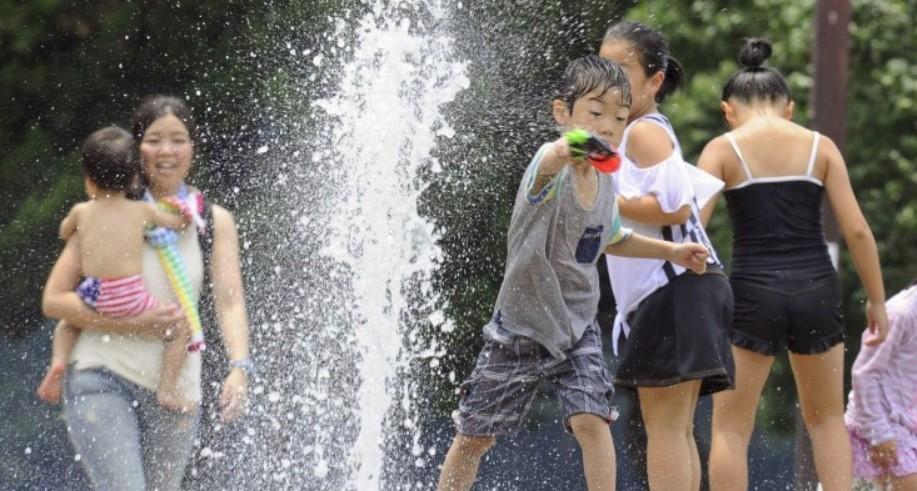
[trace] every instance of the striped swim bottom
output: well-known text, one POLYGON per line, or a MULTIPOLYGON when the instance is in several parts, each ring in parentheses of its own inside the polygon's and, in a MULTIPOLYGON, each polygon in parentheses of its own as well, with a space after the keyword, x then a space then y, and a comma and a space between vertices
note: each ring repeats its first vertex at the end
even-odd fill
POLYGON ((131 317, 158 306, 158 302, 147 290, 140 275, 101 279, 93 277, 86 277, 77 288, 77 293, 84 302, 101 314, 111 317, 131 317))

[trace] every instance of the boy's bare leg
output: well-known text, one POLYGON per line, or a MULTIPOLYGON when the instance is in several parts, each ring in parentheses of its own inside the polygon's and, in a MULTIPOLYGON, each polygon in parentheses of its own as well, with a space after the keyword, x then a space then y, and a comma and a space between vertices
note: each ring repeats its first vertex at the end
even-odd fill
POLYGON ((582 413, 571 416, 569 423, 582 451, 584 472, 589 491, 614 491, 616 484, 616 458, 609 423, 597 415, 582 413))
POLYGON ((79 335, 79 330, 67 325, 63 320, 56 325, 53 336, 51 364, 37 390, 37 394, 39 398, 51 404, 59 404, 61 397, 61 386, 62 378, 66 370, 66 366, 79 335))
POLYGON ((167 341, 164 346, 160 375, 160 380, 157 392, 157 399, 159 404, 168 409, 180 412, 192 411, 195 405, 183 398, 178 392, 177 383, 180 371, 187 354, 187 346, 190 340, 190 336, 187 329, 180 328, 174 339, 167 341))
POLYGON ((647 434, 647 467, 650 490, 655 491, 696 491, 694 477, 700 473, 699 460, 693 459, 696 449, 692 431, 696 397, 700 387, 700 380, 694 380, 667 387, 639 387, 638 392, 642 414, 647 434))
POLYGON ((438 485, 438 491, 466 491, 470 489, 476 478, 481 457, 488 451, 495 441, 495 437, 479 437, 457 434, 447 454, 442 468, 438 485))

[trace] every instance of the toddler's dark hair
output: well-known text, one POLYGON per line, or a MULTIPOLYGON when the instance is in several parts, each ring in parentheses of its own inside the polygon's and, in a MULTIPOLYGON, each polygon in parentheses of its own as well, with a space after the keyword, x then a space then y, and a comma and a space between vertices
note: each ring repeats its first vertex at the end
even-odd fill
POLYGON ((561 84, 555 99, 563 100, 567 104, 568 110, 572 111, 574 103, 580 98, 597 89, 603 94, 613 89, 619 89, 621 93, 622 103, 629 106, 631 102, 631 95, 630 86, 625 72, 619 65, 596 55, 588 55, 570 62, 565 69, 561 84))
POLYGON ((766 39, 760 38, 749 38, 739 52, 739 61, 744 67, 732 75, 724 86, 722 96, 723 101, 734 98, 747 102, 757 100, 776 101, 780 99, 790 99, 790 92, 784 76, 777 70, 763 65, 764 61, 769 58, 772 53, 772 43, 766 39))
POLYGON ((666 38, 658 31, 642 23, 633 21, 623 21, 610 26, 605 34, 603 42, 608 42, 616 40, 624 40, 634 47, 637 52, 645 76, 650 77, 661 70, 664 74, 664 80, 662 86, 655 96, 656 103, 662 103, 667 96, 674 92, 684 84, 685 74, 684 69, 678 60, 671 56, 666 38))
POLYGON ((133 136, 123 128, 111 126, 96 131, 86 138, 81 147, 82 166, 86 176, 99 188, 103 190, 118 192, 128 190, 132 184, 139 170, 139 162, 133 136))

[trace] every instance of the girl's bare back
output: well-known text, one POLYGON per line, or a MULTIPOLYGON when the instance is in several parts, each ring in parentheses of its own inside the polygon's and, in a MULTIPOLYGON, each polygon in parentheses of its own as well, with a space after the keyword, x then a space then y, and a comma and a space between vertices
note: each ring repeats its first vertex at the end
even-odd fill
MULTIPOLYGON (((806 175, 815 137, 815 133, 790 121, 780 118, 758 118, 733 131, 732 134, 752 175, 756 178, 776 178, 806 175)), ((737 156, 731 154, 732 160, 722 168, 727 189, 740 185, 748 178, 741 166, 737 156)), ((823 158, 816 158, 812 170, 811 176, 820 181, 824 181, 827 169, 827 161, 823 158)))

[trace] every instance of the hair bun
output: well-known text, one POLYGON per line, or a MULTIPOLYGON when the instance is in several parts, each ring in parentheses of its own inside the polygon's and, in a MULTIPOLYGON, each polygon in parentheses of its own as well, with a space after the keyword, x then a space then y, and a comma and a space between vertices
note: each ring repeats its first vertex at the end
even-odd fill
POLYGON ((752 69, 760 67, 772 54, 772 45, 769 40, 762 38, 749 38, 739 52, 739 62, 744 66, 752 69))

